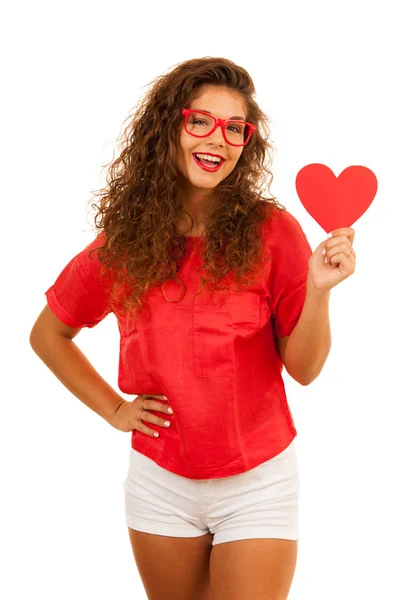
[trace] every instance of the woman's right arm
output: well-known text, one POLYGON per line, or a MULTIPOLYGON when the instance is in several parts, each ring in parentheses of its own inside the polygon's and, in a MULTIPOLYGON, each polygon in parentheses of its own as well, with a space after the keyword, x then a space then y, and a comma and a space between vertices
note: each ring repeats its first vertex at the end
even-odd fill
POLYGON ((119 408, 125 401, 98 373, 83 353, 74 342, 73 338, 80 332, 82 328, 73 328, 66 325, 57 318, 47 305, 46 305, 32 328, 29 341, 32 349, 68 390, 87 406, 111 424, 119 408))

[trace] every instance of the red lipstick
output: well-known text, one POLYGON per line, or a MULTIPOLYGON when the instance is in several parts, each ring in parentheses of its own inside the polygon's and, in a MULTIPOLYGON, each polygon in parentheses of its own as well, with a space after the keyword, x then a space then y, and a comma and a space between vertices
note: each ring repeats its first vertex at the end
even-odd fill
POLYGON ((209 167, 205 165, 202 164, 198 158, 196 158, 195 154, 192 154, 193 158, 197 165, 204 170, 210 172, 215 172, 219 170, 224 162, 225 162, 224 159, 221 159, 221 160, 216 167, 209 167))

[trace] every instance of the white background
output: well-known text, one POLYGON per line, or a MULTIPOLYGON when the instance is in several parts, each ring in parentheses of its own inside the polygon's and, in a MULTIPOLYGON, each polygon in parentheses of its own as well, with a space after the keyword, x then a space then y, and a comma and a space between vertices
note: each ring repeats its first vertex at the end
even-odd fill
MULTIPOLYGON (((400 94, 398 86, 399 42, 395 1, 198 3, 104 2, 39 2, 10 3, 1 16, 2 93, 1 97, 2 237, 2 374, 0 447, 2 459, 0 596, 8 600, 33 597, 43 600, 133 598, 146 598, 133 558, 124 519, 123 483, 128 465, 131 434, 118 432, 67 391, 30 348, 29 333, 46 300, 44 294, 67 262, 93 239, 91 218, 85 207, 92 191, 105 184, 101 167, 111 160, 121 125, 151 80, 186 59, 210 56, 228 58, 247 69, 256 84, 258 103, 271 119, 274 151, 272 193, 299 220, 313 249, 328 236, 301 205, 295 189, 295 175, 306 163, 321 162, 338 174, 350 165, 363 165, 375 171, 379 190, 370 208, 355 224, 356 273, 331 291, 330 306, 332 349, 320 377, 304 388, 284 373, 287 394, 298 432, 297 445, 301 484, 299 557, 289 600, 352 600, 356 598, 400 599, 399 563, 399 384, 398 253, 399 191, 398 183, 400 94)), ((92 330, 83 329, 76 342, 105 379, 117 390, 118 328, 113 314, 92 330)))

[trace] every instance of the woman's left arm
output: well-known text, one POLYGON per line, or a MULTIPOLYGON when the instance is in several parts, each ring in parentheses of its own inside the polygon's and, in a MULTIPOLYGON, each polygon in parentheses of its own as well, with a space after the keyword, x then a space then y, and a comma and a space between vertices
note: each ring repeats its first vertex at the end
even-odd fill
POLYGON ((308 271, 305 302, 299 320, 287 340, 284 363, 288 373, 302 385, 308 385, 319 376, 328 356, 331 346, 331 336, 329 318, 329 306, 330 290, 339 283, 355 272, 356 254, 352 246, 355 234, 354 228, 340 228, 331 233, 332 237, 322 242, 311 256, 308 263, 308 271))

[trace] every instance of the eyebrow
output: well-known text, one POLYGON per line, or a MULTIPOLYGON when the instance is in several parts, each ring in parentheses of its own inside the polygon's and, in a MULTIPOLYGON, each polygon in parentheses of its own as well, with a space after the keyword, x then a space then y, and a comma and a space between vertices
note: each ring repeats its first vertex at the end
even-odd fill
MULTIPOLYGON (((238 119, 244 121, 245 121, 245 118, 242 116, 233 116, 229 119, 227 120, 238 119)), ((192 109, 195 110, 202 111, 207 113, 211 115, 212 115, 212 113, 204 109, 192 109)))

